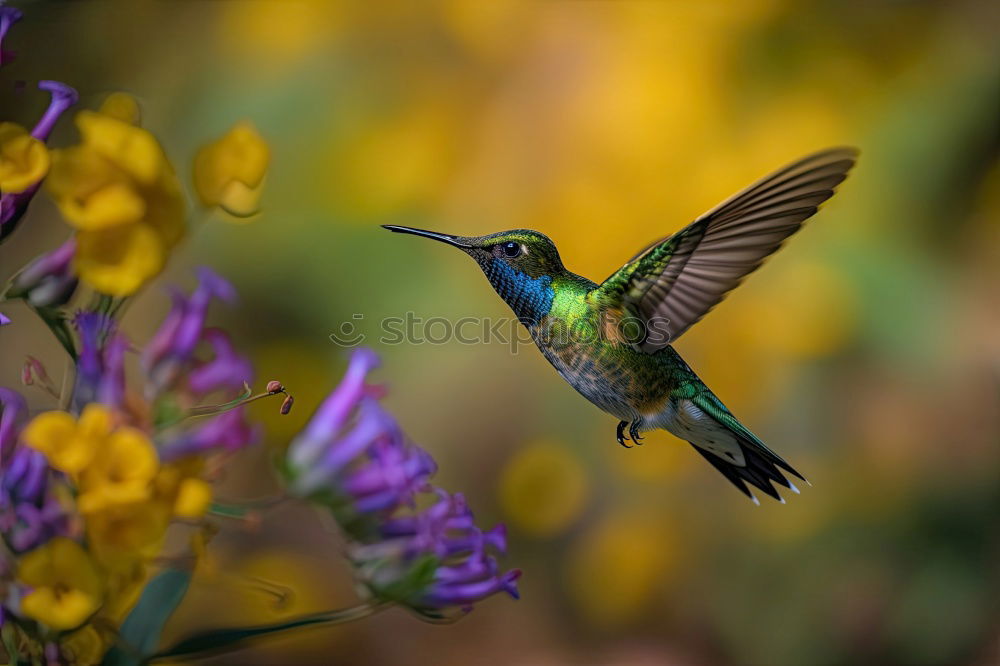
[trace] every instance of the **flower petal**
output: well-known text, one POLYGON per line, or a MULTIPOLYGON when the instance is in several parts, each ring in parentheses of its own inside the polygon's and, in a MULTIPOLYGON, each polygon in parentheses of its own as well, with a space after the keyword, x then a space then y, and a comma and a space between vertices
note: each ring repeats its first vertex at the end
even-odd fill
POLYGON ((102 293, 114 296, 130 296, 147 281, 159 273, 164 266, 166 252, 160 236, 146 224, 136 224, 121 228, 83 232, 78 235, 76 266, 80 279, 102 293))
POLYGON ((22 433, 22 439, 30 447, 42 452, 47 458, 52 466, 67 473, 74 473, 84 468, 92 459, 94 452, 93 448, 77 437, 77 424, 71 415, 62 411, 50 411, 38 415, 27 425, 22 433))
POLYGON ((14 123, 0 121, 0 191, 7 193, 19 193, 35 185, 45 177, 50 167, 50 156, 44 143, 33 137, 22 127, 14 123))

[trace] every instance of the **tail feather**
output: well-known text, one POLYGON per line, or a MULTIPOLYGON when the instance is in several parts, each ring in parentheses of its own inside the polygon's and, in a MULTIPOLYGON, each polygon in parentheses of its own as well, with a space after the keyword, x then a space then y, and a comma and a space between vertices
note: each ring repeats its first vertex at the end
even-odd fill
POLYGON ((774 461, 763 453, 760 449, 741 440, 739 444, 743 454, 745 465, 736 465, 692 443, 693 447, 735 486, 754 501, 759 503, 751 490, 746 487, 747 483, 784 504, 784 500, 773 486, 772 482, 798 493, 798 489, 786 478, 778 468, 780 463, 780 467, 790 473, 802 478, 798 473, 783 461, 774 461))
POLYGON ((798 489, 784 476, 783 472, 790 474, 808 483, 804 477, 779 456, 768 448, 760 439, 739 422, 717 398, 707 390, 693 399, 693 404, 721 425, 732 435, 742 454, 742 465, 715 454, 709 447, 703 448, 694 441, 690 442, 696 450, 740 490, 756 502, 756 498, 746 485, 748 483, 776 500, 785 502, 772 484, 773 482, 798 494, 798 489))

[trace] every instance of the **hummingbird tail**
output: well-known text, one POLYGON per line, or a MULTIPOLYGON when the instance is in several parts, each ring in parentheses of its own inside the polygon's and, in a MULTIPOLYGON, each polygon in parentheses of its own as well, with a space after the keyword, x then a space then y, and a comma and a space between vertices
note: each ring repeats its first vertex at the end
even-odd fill
POLYGON ((773 486, 772 481, 793 491, 799 493, 795 485, 783 475, 782 470, 806 480, 781 459, 774 460, 752 445, 748 446, 741 440, 740 445, 745 465, 734 464, 692 442, 692 446, 736 487, 759 506, 759 501, 748 487, 747 483, 782 503, 786 502, 773 486))
POLYGON ((687 406, 687 417, 701 423, 701 428, 688 429, 686 438, 697 451, 735 486, 757 504, 758 500, 746 484, 759 489, 769 496, 783 503, 784 499, 779 494, 772 482, 798 493, 798 488, 783 474, 788 473, 808 483, 806 479, 779 456, 771 450, 755 435, 739 422, 714 394, 706 389, 687 406), (706 423, 705 416, 712 417, 706 423))

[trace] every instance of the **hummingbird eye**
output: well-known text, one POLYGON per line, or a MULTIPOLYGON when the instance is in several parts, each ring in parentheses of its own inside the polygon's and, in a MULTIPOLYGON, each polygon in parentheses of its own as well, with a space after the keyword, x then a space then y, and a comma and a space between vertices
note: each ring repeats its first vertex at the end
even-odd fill
POLYGON ((522 253, 522 248, 520 244, 512 241, 503 244, 501 248, 504 255, 509 258, 514 258, 518 256, 522 253))

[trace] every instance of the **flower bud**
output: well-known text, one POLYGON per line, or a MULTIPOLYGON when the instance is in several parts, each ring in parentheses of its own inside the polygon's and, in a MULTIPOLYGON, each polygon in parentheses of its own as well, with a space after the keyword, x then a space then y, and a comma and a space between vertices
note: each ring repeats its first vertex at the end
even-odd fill
POLYGON ((6 294, 7 298, 21 298, 36 308, 61 306, 68 302, 76 289, 78 282, 72 271, 71 265, 76 249, 75 240, 71 239, 53 251, 38 257, 14 277, 6 294))
POLYGON ((231 214, 240 217, 252 215, 256 210, 270 159, 269 147, 251 123, 245 121, 237 124, 221 138, 202 147, 195 157, 193 175, 195 189, 202 204, 207 207, 219 206, 231 214))

